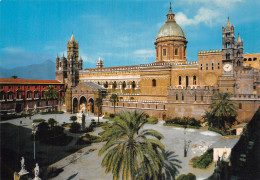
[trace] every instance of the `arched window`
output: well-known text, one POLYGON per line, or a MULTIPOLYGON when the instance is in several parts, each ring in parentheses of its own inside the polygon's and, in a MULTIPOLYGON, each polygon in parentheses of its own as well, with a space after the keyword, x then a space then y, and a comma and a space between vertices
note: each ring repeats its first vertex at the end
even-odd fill
POLYGON ((193 85, 196 85, 196 76, 194 74, 193 79, 193 85))
POLYGON ((154 78, 152 81, 152 86, 155 87, 156 85, 156 80, 154 78))
POLYGON ((254 59, 253 57, 253 61, 256 61, 257 60, 256 56, 254 59))
POLYGON ((189 84, 189 79, 187 75, 186 78, 186 88, 189 84))
POLYGON ((34 94, 34 98, 39 98, 39 94, 38 91, 35 91, 34 94))
POLYGON ((251 57, 250 59, 249 57, 248 61, 252 61, 251 57))
POLYGON ((27 99, 33 98, 32 97, 32 92, 31 91, 27 91, 27 99))
POLYGON ((195 102, 197 99, 197 97, 195 93, 195 102))
POLYGON ((247 61, 247 58, 244 58, 244 61, 247 61))
POLYGON ((242 103, 239 103, 239 109, 242 109, 242 103))
POLYGON ((115 82, 114 80, 113 87, 114 88, 118 87, 117 86, 116 80, 115 82))
POLYGON ((13 100, 13 92, 8 92, 8 98, 9 100, 13 100))
POLYGON ((179 76, 179 85, 181 85, 181 80, 182 82, 181 76, 179 76))
POLYGON ((104 85, 105 88, 108 88, 108 82, 106 81, 104 85))
POLYGON ((184 95, 182 93, 182 101, 184 101, 184 95))
POLYGON ((132 88, 134 89, 136 86, 136 84, 134 80, 132 83, 132 88))
POLYGON ((22 92, 21 91, 17 91, 17 99, 22 99, 23 97, 22 96, 22 92))
POLYGON ((214 63, 212 63, 212 70, 214 70, 214 63))
POLYGON ((126 87, 126 82, 124 80, 122 84, 123 89, 127 88, 126 87))
POLYGON ((166 56, 166 49, 163 49, 163 56, 166 56))
POLYGON ((226 60, 230 60, 230 54, 228 52, 226 55, 226 60))

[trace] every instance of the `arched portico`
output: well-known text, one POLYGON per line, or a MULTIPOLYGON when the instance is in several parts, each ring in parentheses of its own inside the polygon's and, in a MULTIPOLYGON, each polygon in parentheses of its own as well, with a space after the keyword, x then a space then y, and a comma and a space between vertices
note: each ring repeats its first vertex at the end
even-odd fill
POLYGON ((73 113, 78 113, 78 99, 75 97, 73 97, 72 102, 72 107, 73 113))
POLYGON ((90 113, 94 113, 94 99, 93 98, 89 98, 88 101, 88 112, 90 113))
POLYGON ((79 101, 79 110, 86 113, 87 111, 87 98, 86 100, 85 96, 81 95, 83 96, 80 96, 79 101))

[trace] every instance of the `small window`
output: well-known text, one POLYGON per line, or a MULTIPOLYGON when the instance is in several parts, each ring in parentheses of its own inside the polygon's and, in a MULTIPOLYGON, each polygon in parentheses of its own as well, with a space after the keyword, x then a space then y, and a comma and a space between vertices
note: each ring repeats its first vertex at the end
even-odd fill
POLYGON ((212 63, 212 70, 214 70, 214 63, 212 63))
POLYGON ((165 111, 165 104, 163 107, 165 111))
POLYGON ((203 101, 203 95, 201 95, 201 101, 203 101))
POLYGON ((178 94, 176 94, 176 102, 178 99, 178 94))
POLYGON ((256 61, 257 59, 258 58, 253 58, 253 61, 256 61))
POLYGON ((11 92, 9 93, 8 94, 8 99, 11 100, 13 99, 13 93, 11 92))
POLYGON ((242 109, 242 103, 239 103, 239 109, 242 109))
POLYGON ((175 56, 179 55, 178 54, 178 48, 175 48, 175 56))
POLYGON ((197 97, 195 93, 195 102, 197 99, 197 97))
POLYGON ((124 104, 123 102, 123 106, 124 108, 124 104))
POLYGON ((244 61, 247 61, 247 58, 244 58, 244 61))
POLYGON ((206 70, 208 70, 208 64, 206 64, 206 70))
POLYGON ((230 54, 228 54, 230 53, 226 54, 226 60, 230 60, 230 54))
POLYGON ((202 70, 202 63, 200 69, 202 70))
POLYGON ((193 79, 193 85, 196 85, 196 76, 194 74, 193 79))
POLYGON ((182 101, 184 101, 184 95, 182 93, 182 101))
POLYGON ((181 85, 181 80, 182 82, 181 76, 179 76, 179 85, 181 85))
POLYGON ((157 110, 157 106, 156 104, 156 108, 157 110))
POLYGON ((37 85, 35 85, 35 88, 37 88, 37 85))
POLYGON ((30 85, 28 85, 28 90, 30 87, 30 85))
POLYGON ((254 84, 253 89, 256 90, 256 86, 254 84))
POLYGON ((189 79, 187 75, 186 78, 186 88, 189 84, 189 79))
POLYGON ((166 49, 163 49, 163 56, 166 56, 166 49))
POLYGON ((154 78, 152 81, 152 86, 155 87, 156 87, 156 80, 154 78))
POLYGON ((220 63, 218 63, 218 69, 220 69, 220 63))
POLYGON ((250 59, 249 57, 248 61, 252 61, 251 57, 250 59))

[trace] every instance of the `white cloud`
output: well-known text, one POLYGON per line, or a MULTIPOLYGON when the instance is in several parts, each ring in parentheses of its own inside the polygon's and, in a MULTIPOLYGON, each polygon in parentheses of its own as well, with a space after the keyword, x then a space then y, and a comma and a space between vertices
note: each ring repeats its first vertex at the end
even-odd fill
POLYGON ((209 26, 212 26, 214 21, 215 24, 220 18, 219 18, 221 15, 219 11, 218 10, 208 9, 210 8, 201 7, 198 11, 196 15, 192 18, 188 18, 183 12, 180 12, 176 14, 176 21, 177 21, 179 25, 183 26, 196 25, 200 23, 203 23, 209 26))
POLYGON ((140 49, 142 50, 138 50, 134 51, 134 55, 138 57, 149 58, 150 57, 154 57, 155 55, 155 50, 153 49, 140 49))
POLYGON ((187 4, 185 3, 193 4, 197 4, 199 3, 204 5, 205 6, 213 6, 213 7, 215 6, 227 8, 231 8, 232 7, 238 3, 241 3, 245 0, 183 0, 182 3, 187 4))
POLYGON ((19 47, 4 47, 6 48, 2 48, 1 50, 7 53, 21 53, 25 51, 23 48, 19 47))

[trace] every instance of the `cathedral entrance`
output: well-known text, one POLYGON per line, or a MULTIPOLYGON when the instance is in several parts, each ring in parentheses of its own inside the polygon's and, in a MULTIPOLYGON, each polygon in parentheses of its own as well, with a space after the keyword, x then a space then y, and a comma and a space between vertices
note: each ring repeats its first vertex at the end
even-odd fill
POLYGON ((87 112, 87 101, 85 97, 83 96, 81 96, 79 100, 80 107, 79 105, 80 109, 79 110, 85 113, 87 112))
POLYGON ((72 105, 73 109, 73 113, 78 113, 78 102, 77 98, 73 98, 72 105))
POLYGON ((90 113, 94 113, 94 102, 93 98, 90 98, 88 101, 88 112, 90 113))
POLYGON ((22 104, 18 103, 17 103, 15 107, 15 111, 16 113, 20 113, 22 110, 22 104))

